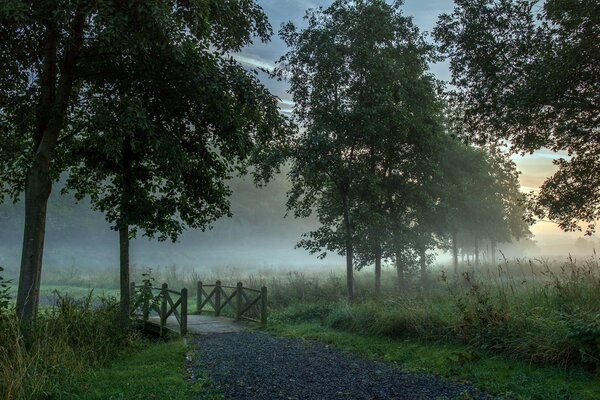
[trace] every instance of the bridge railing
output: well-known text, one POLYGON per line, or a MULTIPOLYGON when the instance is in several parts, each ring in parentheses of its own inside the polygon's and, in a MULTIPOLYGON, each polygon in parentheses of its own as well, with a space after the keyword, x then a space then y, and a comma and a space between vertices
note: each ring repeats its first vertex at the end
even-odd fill
POLYGON ((204 311, 213 311, 215 316, 220 316, 222 311, 228 307, 234 314, 236 321, 249 320, 266 326, 267 322, 267 289, 264 285, 260 290, 244 287, 242 283, 238 282, 236 286, 232 286, 222 285, 221 281, 218 281, 214 284, 204 284, 200 280, 197 284, 197 313, 200 314, 204 311), (212 306, 212 310, 208 310, 208 305, 212 306))
POLYGON ((187 334, 188 305, 188 292, 185 287, 179 291, 169 289, 166 283, 162 284, 161 288, 157 288, 150 285, 136 285, 135 282, 131 282, 130 291, 132 301, 132 305, 133 314, 140 315, 145 327, 148 324, 151 311, 156 311, 159 318, 159 327, 161 337, 166 331, 166 323, 169 316, 174 315, 179 325, 181 335, 187 334))

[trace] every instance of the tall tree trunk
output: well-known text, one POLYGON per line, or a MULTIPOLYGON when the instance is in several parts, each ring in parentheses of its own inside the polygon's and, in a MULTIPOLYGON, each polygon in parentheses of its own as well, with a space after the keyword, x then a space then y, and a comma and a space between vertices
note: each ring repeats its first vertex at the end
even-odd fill
POLYGON ((427 269, 426 254, 426 250, 424 246, 419 249, 420 253, 419 257, 420 259, 420 270, 421 284, 424 289, 427 285, 427 269))
POLYGON ((129 229, 127 225, 125 225, 119 228, 119 240, 120 262, 120 321, 122 329, 127 329, 129 322, 130 294, 130 282, 129 255, 129 229))
POLYGON ((346 262, 347 284, 347 296, 349 301, 354 301, 354 289, 353 266, 353 253, 352 232, 352 228, 349 213, 348 199, 346 194, 342 194, 343 200, 343 208, 344 206, 343 214, 345 234, 346 262))
POLYGON ((491 245, 491 262, 494 266, 496 263, 496 241, 493 239, 492 238, 491 245))
POLYGON ((51 189, 51 181, 49 173, 49 162, 47 157, 36 155, 36 159, 27 177, 25 193, 25 221, 17 300, 17 313, 21 320, 30 322, 35 316, 37 311, 41 279, 41 270, 44 244, 47 204, 51 189))
POLYGON ((453 261, 454 275, 458 277, 458 250, 457 239, 457 235, 456 231, 452 231, 452 241, 453 261))
POLYGON ((120 320, 122 329, 127 329, 129 325, 130 295, 130 273, 129 250, 129 217, 132 206, 132 193, 134 180, 133 167, 133 152, 132 139, 129 135, 123 139, 122 149, 121 172, 121 212, 119 224, 120 267, 120 320))
POLYGON ((381 293, 381 259, 382 257, 381 246, 377 245, 375 249, 375 293, 376 297, 380 297, 381 293))
POLYGON ((23 322, 31 321, 36 315, 39 299, 47 206, 52 187, 50 168, 52 155, 65 121, 69 100, 72 94, 75 69, 79 53, 82 46, 86 15, 77 9, 72 22, 68 44, 65 49, 60 68, 60 78, 58 78, 58 57, 59 29, 50 22, 46 22, 43 40, 44 48, 42 66, 40 73, 40 96, 36 114, 36 126, 33 133, 34 155, 25 186, 25 219, 22 252, 16 308, 17 314, 23 322))
POLYGON ((402 262, 401 253, 399 250, 396 250, 395 255, 396 268, 397 272, 398 288, 402 291, 405 287, 405 275, 404 266, 402 262))
POLYGON ((477 238, 475 241, 475 266, 479 267, 480 266, 479 249, 479 241, 477 238))

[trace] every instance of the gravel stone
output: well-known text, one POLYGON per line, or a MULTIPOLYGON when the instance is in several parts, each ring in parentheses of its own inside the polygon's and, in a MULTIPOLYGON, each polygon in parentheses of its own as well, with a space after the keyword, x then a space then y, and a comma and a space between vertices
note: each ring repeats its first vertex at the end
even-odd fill
POLYGON ((206 369, 210 378, 221 390, 226 400, 239 400, 256 399, 313 400, 364 399, 368 400, 397 399, 453 399, 457 398, 484 399, 492 398, 470 385, 453 382, 431 375, 403 371, 387 363, 371 361, 315 341, 307 341, 297 338, 276 337, 262 332, 237 332, 209 335, 200 335, 193 338, 198 358, 197 368, 206 369))

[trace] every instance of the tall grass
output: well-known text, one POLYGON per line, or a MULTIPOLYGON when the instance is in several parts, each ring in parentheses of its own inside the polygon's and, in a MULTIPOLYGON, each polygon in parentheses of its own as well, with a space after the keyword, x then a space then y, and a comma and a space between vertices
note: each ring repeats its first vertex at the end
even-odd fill
POLYGON ((268 286, 269 292, 269 305, 271 309, 271 321, 281 323, 296 323, 306 321, 317 321, 332 328, 363 334, 393 337, 409 337, 433 341, 458 341, 485 350, 504 354, 532 362, 567 365, 582 364, 594 368, 600 367, 600 267, 596 254, 590 258, 580 261, 570 258, 561 262, 544 259, 524 260, 506 260, 497 266, 464 266, 457 276, 445 269, 430 272, 430 281, 424 287, 418 275, 400 289, 397 285, 393 271, 387 271, 384 277, 383 294, 375 298, 371 273, 363 272, 356 276, 357 299, 351 304, 346 301, 343 275, 339 273, 309 274, 290 272, 257 271, 249 275, 178 275, 178 285, 193 288, 195 279, 211 282, 218 277, 227 285, 240 280, 250 287, 268 286))
POLYGON ((118 308, 115 298, 105 298, 93 302, 91 293, 85 299, 78 299, 58 294, 58 301, 55 306, 43 309, 33 323, 25 327, 18 322, 14 310, 5 306, 0 311, 0 398, 9 399, 61 398, 78 385, 82 372, 111 360, 137 344, 135 334, 122 331, 118 325, 118 308))
MULTIPOLYGON (((245 286, 256 288, 267 285, 271 321, 277 323, 296 323, 306 321, 316 321, 332 328, 363 334, 393 337, 408 337, 431 341, 457 341, 471 346, 533 362, 560 364, 582 364, 595 368, 600 365, 600 268, 597 255, 584 260, 567 259, 560 261, 544 259, 525 259, 505 260, 501 264, 479 266, 463 265, 456 276, 451 269, 440 268, 431 270, 425 286, 417 273, 401 288, 397 284, 395 272, 391 269, 384 270, 381 296, 375 297, 373 275, 369 270, 359 271, 355 276, 357 299, 350 304, 345 299, 345 279, 342 271, 304 272, 262 268, 248 273, 234 268, 206 271, 186 271, 174 266, 153 270, 152 274, 157 283, 167 282, 171 288, 189 288, 192 311, 197 281, 203 281, 206 285, 220 279, 224 285, 232 285, 241 280, 245 286)), ((116 272, 97 272, 98 282, 93 286, 108 287, 116 272)), ((141 283, 148 268, 135 267, 132 274, 134 280, 141 283)))

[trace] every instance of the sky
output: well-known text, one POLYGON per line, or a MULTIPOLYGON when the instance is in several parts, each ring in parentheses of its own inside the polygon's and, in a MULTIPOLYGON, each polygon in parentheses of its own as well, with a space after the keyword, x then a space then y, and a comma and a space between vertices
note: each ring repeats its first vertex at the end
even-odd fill
MULTIPOLYGON (((234 56, 241 63, 250 68, 262 68, 269 69, 273 67, 280 56, 286 52, 286 44, 279 38, 277 33, 283 22, 292 21, 299 27, 304 26, 303 17, 307 9, 321 6, 327 7, 332 1, 316 0, 257 0, 258 3, 268 15, 274 34, 271 41, 267 43, 255 43, 234 56)), ((524 155, 513 155, 513 159, 521 173, 520 181, 524 192, 536 191, 546 178, 553 174, 556 169, 551 161, 562 156, 547 150, 541 150, 532 154, 524 155)), ((422 32, 428 33, 432 31, 440 14, 452 12, 453 8, 453 0, 405 0, 403 10, 405 15, 412 16, 414 22, 422 32)), ((564 233, 553 222, 539 222, 532 227, 532 231, 543 244, 551 247, 567 239, 571 241, 580 236, 580 233, 564 233)), ((284 113, 291 113, 293 103, 285 82, 279 82, 268 79, 265 74, 260 74, 261 79, 270 90, 281 99, 280 107, 284 113)), ((437 78, 447 82, 450 78, 449 66, 446 61, 430 65, 430 70, 437 78)))

